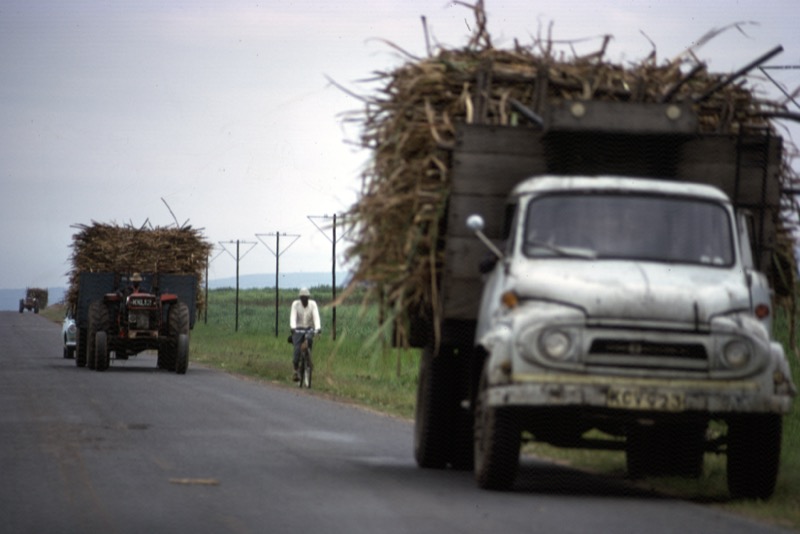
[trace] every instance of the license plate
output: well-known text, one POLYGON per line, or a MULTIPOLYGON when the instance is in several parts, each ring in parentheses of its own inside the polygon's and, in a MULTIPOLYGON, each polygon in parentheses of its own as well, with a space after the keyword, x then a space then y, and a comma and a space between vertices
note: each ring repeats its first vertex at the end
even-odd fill
POLYGON ((640 410, 667 411, 674 412, 684 410, 684 402, 685 398, 682 393, 668 392, 663 392, 645 389, 631 388, 610 388, 607 395, 607 406, 613 408, 620 408, 640 410))

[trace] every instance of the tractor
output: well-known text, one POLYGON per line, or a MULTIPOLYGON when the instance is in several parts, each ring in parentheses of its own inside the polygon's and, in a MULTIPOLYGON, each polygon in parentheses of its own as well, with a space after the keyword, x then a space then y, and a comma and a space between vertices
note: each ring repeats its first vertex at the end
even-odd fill
POLYGON ((115 360, 125 360, 147 350, 157 350, 157 367, 184 375, 188 369, 190 331, 194 324, 195 310, 196 276, 189 274, 155 273, 103 273, 85 272, 80 274, 76 319, 78 330, 76 365, 99 371, 108 370, 113 354, 115 360))

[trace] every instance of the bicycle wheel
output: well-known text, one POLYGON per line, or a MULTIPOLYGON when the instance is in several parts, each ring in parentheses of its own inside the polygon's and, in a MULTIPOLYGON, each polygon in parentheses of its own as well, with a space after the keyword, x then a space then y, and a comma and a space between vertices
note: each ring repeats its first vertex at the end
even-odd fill
POLYGON ((302 366, 303 368, 302 372, 300 376, 301 380, 301 387, 311 388, 312 380, 312 370, 313 368, 311 358, 311 350, 307 349, 304 353, 302 358, 303 362, 302 366))
POLYGON ((304 351, 301 350, 300 357, 298 362, 297 373, 298 377, 297 382, 298 387, 303 388, 303 378, 305 374, 306 362, 305 363, 304 351))

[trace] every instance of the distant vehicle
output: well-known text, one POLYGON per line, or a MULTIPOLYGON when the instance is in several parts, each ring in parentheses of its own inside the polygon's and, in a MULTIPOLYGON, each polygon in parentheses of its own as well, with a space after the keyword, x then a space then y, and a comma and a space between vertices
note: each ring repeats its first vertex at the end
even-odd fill
POLYGON ((77 335, 77 329, 74 316, 71 312, 67 312, 62 324, 63 356, 66 359, 73 359, 75 355, 77 335))
POLYGON ((48 299, 48 290, 41 288, 34 288, 30 287, 26 289, 26 297, 19 300, 19 313, 23 313, 25 310, 32 311, 38 314, 40 309, 43 309, 47 307, 48 299))

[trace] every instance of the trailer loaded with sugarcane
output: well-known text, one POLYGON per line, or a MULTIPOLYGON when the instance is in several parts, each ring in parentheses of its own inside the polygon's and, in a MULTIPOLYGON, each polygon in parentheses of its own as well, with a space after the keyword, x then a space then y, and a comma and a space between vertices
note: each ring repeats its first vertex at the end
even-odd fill
POLYGON ((727 454, 728 489, 736 497, 765 498, 772 495, 779 469, 782 421, 796 393, 787 358, 771 332, 775 303, 793 298, 795 265, 790 211, 795 180, 771 118, 792 116, 778 104, 757 100, 742 77, 781 51, 776 48, 731 75, 712 74, 690 52, 660 67, 654 60, 628 67, 602 62, 602 53, 566 61, 554 57, 549 46, 495 50, 479 16, 478 32, 464 50, 445 50, 383 74, 387 87, 367 103, 362 140, 376 155, 365 175, 362 195, 349 213, 355 232, 349 254, 358 261, 353 283, 367 282, 384 305, 396 343, 422 348, 415 421, 414 450, 419 467, 473 469, 480 488, 507 489, 515 482, 522 437, 563 447, 623 449, 631 477, 662 475, 700 476, 706 451, 727 454))
POLYGON ((75 361, 77 366, 100 371, 106 371, 114 360, 124 360, 149 350, 157 352, 157 368, 185 374, 188 368, 190 332, 194 325, 199 307, 203 305, 199 285, 210 247, 197 230, 187 226, 179 228, 161 228, 121 226, 94 223, 88 226, 78 226, 79 232, 73 236, 73 268, 67 300, 74 313, 77 329, 75 361))

